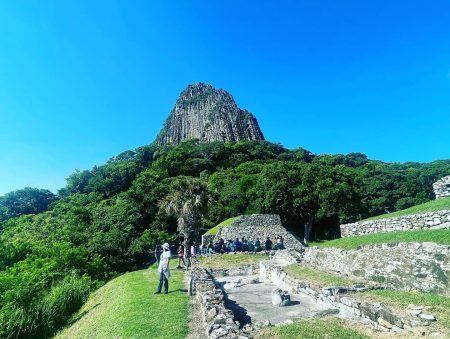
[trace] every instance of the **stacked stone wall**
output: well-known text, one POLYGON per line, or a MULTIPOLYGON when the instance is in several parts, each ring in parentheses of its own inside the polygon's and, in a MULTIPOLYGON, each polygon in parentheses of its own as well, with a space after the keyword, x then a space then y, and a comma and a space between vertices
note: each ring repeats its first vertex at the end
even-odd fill
POLYGON ((378 330, 385 332, 401 332, 408 327, 423 326, 427 324, 418 321, 412 317, 404 317, 385 305, 379 303, 362 300, 357 294, 377 287, 368 287, 360 285, 347 287, 337 286, 327 287, 318 285, 305 280, 298 279, 288 275, 283 269, 270 261, 262 261, 260 264, 260 277, 273 283, 283 289, 287 290, 291 293, 302 293, 310 296, 334 309, 329 312, 331 314, 339 314, 343 316, 360 318, 364 324, 368 322, 378 330))
POLYGON ((225 296, 222 290, 215 282, 214 278, 207 270, 197 267, 191 271, 191 280, 192 278, 194 288, 196 301, 200 306, 202 319, 204 323, 205 331, 205 337, 211 339, 223 338, 238 339, 246 339, 239 327, 239 323, 234 320, 234 316, 232 311, 226 308, 225 303, 225 296))
POLYGON ((386 287, 408 291, 434 292, 446 296, 450 296, 449 280, 450 276, 450 247, 433 243, 401 243, 395 244, 368 245, 354 250, 346 250, 335 248, 307 248, 303 254, 302 263, 316 269, 364 279, 380 283, 386 287))
POLYGON ((230 226, 221 228, 214 239, 215 242, 222 238, 225 240, 233 240, 237 238, 241 239, 243 237, 254 242, 258 239, 261 241, 261 245, 264 246, 264 242, 268 236, 273 242, 275 245, 277 236, 283 236, 285 248, 301 250, 303 246, 298 238, 286 229, 282 224, 279 215, 254 214, 256 215, 245 215, 238 217, 230 226))
POLYGON ((374 233, 381 233, 397 231, 422 230, 433 229, 446 229, 450 228, 450 210, 442 210, 426 213, 409 215, 398 217, 364 221, 340 225, 341 237, 347 237, 356 236, 374 233))
POLYGON ((450 176, 447 176, 439 180, 433 184, 433 190, 435 194, 436 199, 438 199, 446 197, 450 197, 450 176))

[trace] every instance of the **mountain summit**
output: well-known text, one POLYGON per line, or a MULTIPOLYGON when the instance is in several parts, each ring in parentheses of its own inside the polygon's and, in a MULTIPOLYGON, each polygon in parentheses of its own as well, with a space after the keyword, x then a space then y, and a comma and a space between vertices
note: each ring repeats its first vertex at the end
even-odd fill
POLYGON ((259 127, 257 120, 250 112, 240 109, 236 104, 232 96, 226 91, 221 89, 217 90, 210 85, 202 83, 190 84, 180 95, 176 102, 175 106, 171 112, 157 138, 157 143, 162 145, 169 144, 177 145, 183 141, 189 139, 198 139, 203 142, 222 141, 259 140, 264 140, 264 136, 259 127))

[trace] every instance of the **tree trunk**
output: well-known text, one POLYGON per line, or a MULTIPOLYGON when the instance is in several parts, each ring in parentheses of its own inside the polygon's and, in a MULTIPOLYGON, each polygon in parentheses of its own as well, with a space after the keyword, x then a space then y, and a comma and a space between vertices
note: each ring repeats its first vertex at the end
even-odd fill
POLYGON ((308 245, 310 239, 310 235, 312 228, 314 219, 314 215, 312 214, 311 214, 308 219, 308 221, 305 225, 304 236, 304 242, 305 246, 309 246, 308 245))
POLYGON ((191 247, 190 249, 191 243, 191 239, 190 235, 187 235, 186 233, 184 242, 185 250, 185 260, 186 270, 190 268, 191 266, 191 247))

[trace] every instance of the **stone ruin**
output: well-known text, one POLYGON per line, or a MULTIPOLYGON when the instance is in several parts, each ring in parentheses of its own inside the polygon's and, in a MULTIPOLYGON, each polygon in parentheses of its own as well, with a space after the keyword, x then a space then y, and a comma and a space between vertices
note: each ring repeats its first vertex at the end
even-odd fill
POLYGON ((436 199, 438 199, 446 197, 450 197, 450 175, 445 177, 444 177, 433 184, 433 188, 435 195, 436 199))
MULTIPOLYGON (((263 247, 267 236, 275 243, 276 236, 282 236, 284 240, 284 246, 288 249, 302 250, 303 246, 300 240, 283 226, 279 215, 271 214, 255 214, 251 215, 244 215, 240 216, 228 226, 220 229, 212 241, 213 243, 218 242, 221 237, 226 241, 229 240, 242 239, 242 237, 253 242, 254 242, 258 237, 263 247)), ((202 241, 211 241, 211 239, 206 239, 204 235, 202 241)))

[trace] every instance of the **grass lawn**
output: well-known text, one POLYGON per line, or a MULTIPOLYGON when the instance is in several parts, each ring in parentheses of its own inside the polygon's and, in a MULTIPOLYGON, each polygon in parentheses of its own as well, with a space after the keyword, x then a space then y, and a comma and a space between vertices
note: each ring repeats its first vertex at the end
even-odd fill
POLYGON ((356 280, 324 272, 316 270, 297 264, 291 264, 283 269, 286 273, 293 277, 306 280, 312 282, 314 282, 322 286, 347 286, 352 285, 357 282, 356 280))
POLYGON ((446 229, 440 230, 430 230, 408 231, 403 231, 383 233, 378 233, 361 236, 342 238, 328 241, 318 242, 311 242, 309 246, 316 246, 324 248, 327 247, 336 247, 346 249, 354 249, 361 245, 366 245, 384 243, 413 242, 432 242, 446 245, 450 245, 450 230, 446 229))
POLYGON ((202 256, 200 259, 201 266, 207 268, 218 269, 222 268, 227 269, 234 267, 240 267, 244 266, 255 265, 259 263, 259 261, 264 260, 268 258, 268 256, 264 254, 243 254, 239 253, 237 254, 215 254, 209 257, 202 256))
POLYGON ((373 291, 362 292, 361 296, 370 298, 375 301, 384 303, 400 309, 406 310, 408 305, 413 304, 419 306, 431 306, 431 309, 424 311, 424 313, 430 313, 436 316, 438 324, 450 330, 450 298, 430 293, 412 292, 407 292, 395 290, 375 290, 373 291))
MULTIPOLYGON (((158 274, 155 266, 149 269, 127 273, 111 281, 91 295, 88 301, 74 317, 71 324, 55 337, 60 338, 185 338, 188 332, 188 294, 180 290, 183 286, 183 272, 174 269, 169 284, 169 294, 154 295, 157 286, 158 274)), ((172 261, 173 267, 176 262, 172 261)))
POLYGON ((255 336, 255 338, 268 339, 330 339, 357 339, 370 338, 348 327, 344 321, 340 319, 328 317, 323 319, 307 320, 296 322, 292 324, 276 327, 265 328, 259 331, 255 336))
POLYGON ((234 217, 226 220, 217 225, 206 232, 205 235, 215 235, 218 233, 219 229, 223 227, 227 227, 231 225, 237 218, 238 217, 234 217))
POLYGON ((446 209, 450 209, 450 197, 430 201, 423 204, 418 205, 399 211, 381 215, 369 218, 361 221, 374 220, 388 218, 398 217, 413 214, 417 214, 429 212, 446 209))

